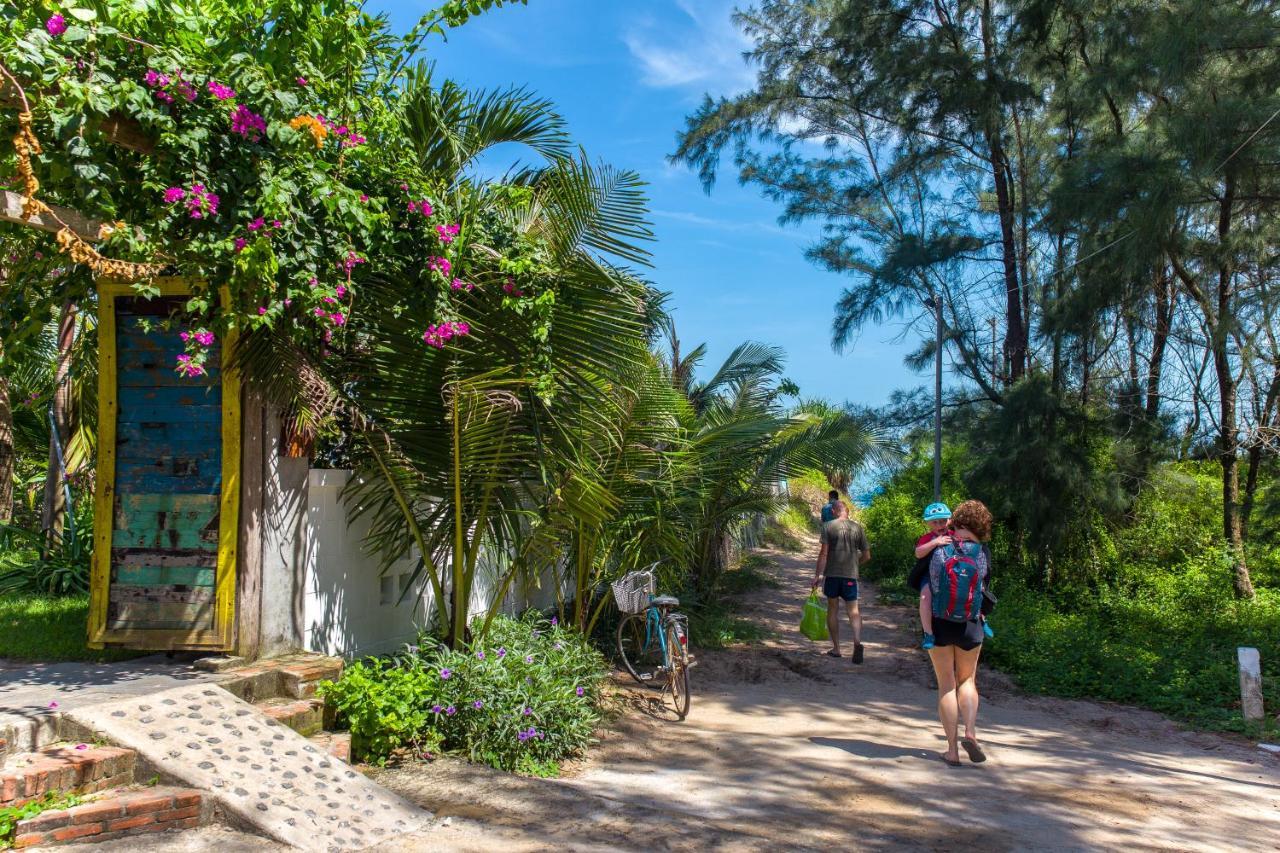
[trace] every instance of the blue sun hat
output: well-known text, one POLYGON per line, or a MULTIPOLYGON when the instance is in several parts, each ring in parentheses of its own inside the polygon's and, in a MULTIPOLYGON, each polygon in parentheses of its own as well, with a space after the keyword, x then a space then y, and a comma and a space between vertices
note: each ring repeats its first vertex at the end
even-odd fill
POLYGON ((944 503, 936 502, 928 505, 925 509, 923 515, 923 520, 928 521, 949 519, 952 514, 950 508, 944 503))

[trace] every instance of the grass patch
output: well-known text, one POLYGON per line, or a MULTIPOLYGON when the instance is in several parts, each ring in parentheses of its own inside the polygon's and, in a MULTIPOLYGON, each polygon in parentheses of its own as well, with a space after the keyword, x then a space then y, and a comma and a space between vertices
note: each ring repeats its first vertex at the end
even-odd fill
POLYGON ((91 650, 85 646, 89 601, 88 596, 73 596, 53 598, 34 595, 19 595, 0 598, 0 658, 21 661, 70 661, 103 662, 131 659, 145 653, 117 649, 91 650))
POLYGON ((770 559, 758 554, 748 554, 733 568, 724 573, 718 580, 716 594, 711 601, 697 601, 690 597, 687 607, 690 623, 691 639, 696 646, 706 649, 721 649, 730 645, 759 642, 769 636, 769 632, 759 624, 735 614, 741 596, 760 589, 779 588, 780 584, 765 570, 775 564, 770 559))

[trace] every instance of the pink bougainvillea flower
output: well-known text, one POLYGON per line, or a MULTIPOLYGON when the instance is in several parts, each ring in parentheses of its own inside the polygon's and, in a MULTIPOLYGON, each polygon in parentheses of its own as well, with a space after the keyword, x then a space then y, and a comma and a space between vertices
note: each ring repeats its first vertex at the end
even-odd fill
POLYGON ((84 743, 78 743, 74 748, 78 751, 83 751, 88 749, 88 744, 84 743))
POLYGON ((447 258, 441 257, 428 258, 427 266, 429 270, 439 272, 445 275, 449 274, 452 268, 451 264, 447 258))
POLYGON ((268 313, 268 308, 264 306, 260 306, 258 309, 258 315, 260 316, 264 315, 268 313))
POLYGON ((238 253, 244 250, 247 245, 247 240, 241 236, 234 239, 234 251, 238 253))
POLYGON ((433 214, 434 210, 433 206, 424 198, 419 204, 419 209, 424 217, 429 217, 433 214))
POLYGON ((309 280, 309 286, 314 289, 318 284, 318 279, 313 275, 309 280))
POLYGON ((348 134, 349 129, 346 125, 342 125, 335 128, 335 134, 340 137, 348 134))
POLYGON ((305 87, 309 84, 305 77, 300 76, 296 78, 296 83, 300 86, 305 87))
POLYGON ((52 701, 46 706, 50 709, 55 709, 59 707, 59 703, 56 701, 52 701))
POLYGON ((292 305, 292 299, 290 298, 286 298, 283 302, 284 306, 288 307, 292 305))
POLYGON ((211 79, 207 83, 207 89, 216 99, 220 101, 232 99, 236 97, 236 92, 231 88, 211 79))
POLYGON ((338 300, 332 296, 325 296, 322 301, 328 304, 335 304, 338 300))
POLYGON ((329 315, 331 321, 337 326, 341 326, 345 325, 346 319, 344 315, 340 312, 336 312, 329 315))
POLYGON ((408 183, 402 183, 400 186, 401 191, 405 191, 407 192, 409 188, 407 184, 408 183))
POLYGON ((278 229, 282 227, 283 223, 277 219, 273 219, 271 226, 274 229, 278 229))
POLYGON ((164 201, 169 204, 175 203, 185 198, 186 192, 183 188, 174 186, 167 189, 164 194, 164 201))
POLYGON ((370 197, 366 194, 362 193, 358 199, 363 203, 367 203, 370 197))
POLYGON ((460 231, 460 225, 456 223, 448 225, 437 225, 436 230, 439 238, 443 243, 448 244, 454 240, 460 231))
POLYGON ((179 335, 180 339, 185 343, 190 339, 190 333, 186 331, 182 331, 179 335))
POLYGON ((214 343, 215 339, 214 333, 207 331, 199 331, 194 334, 194 337, 199 344, 206 347, 210 346, 214 343))
POLYGON ((258 142, 266 131, 266 123, 263 117, 253 112, 243 104, 238 104, 232 116, 231 131, 253 142, 258 142))
POLYGON ((346 258, 338 263, 338 267, 349 276, 356 266, 368 262, 365 258, 359 256, 353 251, 348 251, 346 258))
POLYGON ((198 219, 217 214, 220 199, 217 195, 207 190, 203 184, 195 183, 187 191, 187 205, 191 218, 198 219))
POLYGON ((257 231, 264 227, 265 223, 264 218, 260 216, 247 225, 250 231, 257 231))
POLYGON ((345 297, 348 291, 345 285, 338 285, 335 289, 336 296, 340 298, 345 297))
POLYGON ((183 98, 189 102, 193 102, 196 98, 198 93, 194 86, 179 77, 175 85, 175 87, 183 98))
POLYGON ((47 31, 51 36, 56 37, 60 36, 66 32, 67 26, 65 19, 61 14, 55 14, 47 20, 45 25, 47 31))
POLYGON ((323 317, 327 314, 323 307, 317 307, 313 310, 313 314, 318 317, 323 317))

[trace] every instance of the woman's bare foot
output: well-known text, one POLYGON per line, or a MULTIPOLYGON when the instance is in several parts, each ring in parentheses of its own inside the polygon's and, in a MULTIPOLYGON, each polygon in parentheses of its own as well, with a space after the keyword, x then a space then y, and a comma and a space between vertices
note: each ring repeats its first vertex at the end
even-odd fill
POLYGON ((943 753, 939 753, 939 757, 948 765, 953 767, 957 767, 961 766, 958 750, 954 750, 943 753))

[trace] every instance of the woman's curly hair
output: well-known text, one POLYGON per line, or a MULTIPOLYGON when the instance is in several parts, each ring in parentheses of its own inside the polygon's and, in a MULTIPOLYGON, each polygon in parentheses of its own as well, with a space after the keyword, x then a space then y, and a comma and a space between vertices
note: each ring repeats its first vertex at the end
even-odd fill
POLYGON ((991 513, 982 502, 975 500, 967 500, 958 505, 953 512, 950 521, 952 528, 958 528, 962 527, 972 532, 979 541, 987 541, 990 537, 993 520, 991 513))

